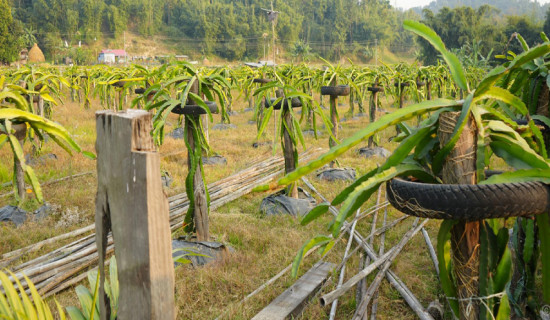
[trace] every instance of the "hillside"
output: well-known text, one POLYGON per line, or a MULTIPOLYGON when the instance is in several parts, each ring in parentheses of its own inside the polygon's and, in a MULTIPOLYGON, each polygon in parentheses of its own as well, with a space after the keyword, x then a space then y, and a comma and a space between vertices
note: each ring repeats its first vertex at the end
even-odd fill
POLYGON ((526 15, 530 17, 534 17, 538 20, 544 20, 547 11, 550 5, 548 4, 541 4, 536 1, 530 0, 438 0, 432 1, 429 5, 422 7, 416 7, 410 10, 417 12, 415 13, 422 14, 422 9, 428 9, 436 13, 441 9, 445 7, 453 8, 463 6, 468 6, 476 9, 482 5, 487 4, 494 7, 500 11, 499 15, 526 15))

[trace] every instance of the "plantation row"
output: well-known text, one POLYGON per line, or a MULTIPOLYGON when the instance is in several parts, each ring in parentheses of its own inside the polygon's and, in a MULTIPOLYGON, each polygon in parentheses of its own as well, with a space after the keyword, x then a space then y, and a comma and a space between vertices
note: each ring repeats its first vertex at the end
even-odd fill
POLYGON ((305 243, 296 258, 292 270, 294 276, 308 251, 319 246, 326 254, 347 231, 355 240, 354 230, 362 205, 385 183, 389 202, 400 211, 418 217, 401 242, 382 258, 382 250, 378 257, 364 240, 356 240, 381 270, 361 300, 354 318, 361 319, 372 296, 406 242, 430 219, 443 219, 438 236, 437 250, 439 276, 446 301, 454 314, 462 319, 504 319, 514 315, 534 318, 550 300, 550 215, 550 192, 547 185, 550 175, 547 145, 549 140, 548 75, 546 60, 550 55, 550 40, 542 34, 543 45, 531 48, 518 36, 524 52, 518 55, 508 52, 506 63, 487 72, 477 69, 466 70, 432 30, 417 22, 407 21, 404 27, 429 40, 446 63, 427 67, 405 65, 370 67, 330 65, 318 69, 302 65, 257 68, 197 68, 184 62, 150 69, 138 66, 115 68, 100 66, 85 68, 74 67, 61 72, 45 67, 26 67, 19 70, 5 70, 2 80, 0 119, 1 144, 8 142, 14 152, 16 184, 22 199, 23 172, 32 184, 38 199, 42 200, 39 184, 32 169, 25 164, 21 146, 27 138, 34 139, 37 153, 45 134, 68 151, 84 152, 63 128, 47 118, 55 118, 55 105, 62 97, 62 86, 70 88, 73 99, 80 99, 86 109, 93 97, 98 98, 105 109, 121 110, 130 107, 146 109, 153 113, 153 139, 162 145, 168 116, 175 112, 184 124, 189 168, 185 186, 190 205, 183 223, 186 234, 196 234, 199 241, 208 239, 208 198, 202 170, 202 154, 210 155, 205 123, 214 121, 213 114, 220 113, 220 122, 229 124, 233 100, 243 98, 254 111, 258 141, 273 116, 284 152, 286 176, 273 183, 257 187, 256 191, 287 187, 286 195, 297 199, 297 185, 301 178, 327 165, 334 166, 339 156, 386 129, 397 127, 393 141, 400 143, 383 164, 361 176, 343 190, 329 203, 325 202, 306 213, 301 222, 307 224, 330 211, 335 216, 328 226, 329 235, 318 236, 305 243), (329 152, 298 168, 297 144, 305 145, 301 126, 305 123, 316 135, 318 118, 330 129, 329 152), (372 123, 343 141, 338 140, 339 118, 336 99, 348 95, 350 108, 346 117, 355 115, 354 104, 358 102, 358 112, 364 112, 363 101, 370 98, 369 113, 372 123), (399 108, 375 119, 380 91, 399 108), (497 160, 505 163, 510 171, 502 173, 490 170, 497 160), (330 103, 329 117, 321 110, 327 95, 330 103), (539 253, 542 261, 542 278, 537 271, 539 253), (506 218, 515 218, 512 234, 506 218), (522 279, 523 286, 513 283, 513 279, 522 279), (300 114, 292 109, 302 107, 300 114), (534 298, 541 291, 542 299, 534 298))

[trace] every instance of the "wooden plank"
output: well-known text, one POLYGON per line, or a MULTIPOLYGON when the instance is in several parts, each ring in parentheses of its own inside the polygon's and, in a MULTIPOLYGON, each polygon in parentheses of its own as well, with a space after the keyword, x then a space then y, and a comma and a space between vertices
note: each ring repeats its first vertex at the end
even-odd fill
POLYGON ((307 301, 321 286, 326 279, 330 271, 334 268, 334 264, 325 262, 318 262, 295 283, 285 291, 254 317, 253 320, 272 320, 296 318, 301 313, 307 301))
MULTIPOLYGON (((120 291, 118 319, 175 319, 174 282, 174 270, 172 261, 168 202, 162 188, 160 173, 160 158, 150 134, 152 127, 152 116, 146 110, 129 110, 125 112, 100 111, 96 113, 97 141, 96 139, 98 188, 96 202, 96 238, 101 278, 101 285, 105 279, 104 260, 109 246, 108 233, 112 230, 116 251, 120 291)), ((100 286, 100 312, 101 320, 109 319, 109 302, 102 285, 100 286)))

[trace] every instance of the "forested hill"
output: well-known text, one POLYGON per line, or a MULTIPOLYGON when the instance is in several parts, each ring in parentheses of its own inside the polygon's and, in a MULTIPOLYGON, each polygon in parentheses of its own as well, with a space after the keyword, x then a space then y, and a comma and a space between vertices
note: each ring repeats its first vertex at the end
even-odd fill
POLYGON ((423 7, 416 7, 412 9, 417 13, 421 14, 423 9, 429 9, 436 14, 441 9, 445 7, 453 8, 457 7, 466 6, 471 7, 476 9, 485 4, 487 4, 499 10, 501 15, 526 15, 532 17, 534 17, 539 20, 544 20, 546 12, 550 5, 545 3, 544 5, 532 0, 437 0, 432 2, 428 5, 423 7))
MULTIPOLYGON (((177 44, 178 53, 186 54, 191 50, 195 56, 199 54, 204 56, 217 55, 230 60, 262 57, 264 45, 271 44, 271 25, 263 8, 270 8, 270 0, 257 0, 0 0, 0 6, 7 1, 15 21, 20 21, 27 38, 35 36, 47 56, 67 41, 69 45, 74 45, 81 41, 84 46, 105 37, 115 38, 122 37, 124 31, 130 30, 143 36, 158 35, 177 44)), ((345 53, 368 56, 375 43, 398 50, 410 49, 415 45, 411 34, 402 30, 402 20, 413 13, 404 13, 391 7, 388 0, 274 0, 274 9, 280 12, 276 26, 278 47, 287 51, 307 52, 312 51, 330 59, 338 59, 345 53)))

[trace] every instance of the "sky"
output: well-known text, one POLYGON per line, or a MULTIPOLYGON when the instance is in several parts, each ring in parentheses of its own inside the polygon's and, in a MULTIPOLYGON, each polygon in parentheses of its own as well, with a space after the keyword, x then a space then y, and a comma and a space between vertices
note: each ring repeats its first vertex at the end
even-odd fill
MULTIPOLYGON (((413 8, 411 7, 423 6, 428 5, 432 0, 390 0, 391 5, 396 7, 400 7, 406 9, 413 8)), ((539 0, 538 2, 543 4, 546 3, 550 2, 550 0, 539 0)))

